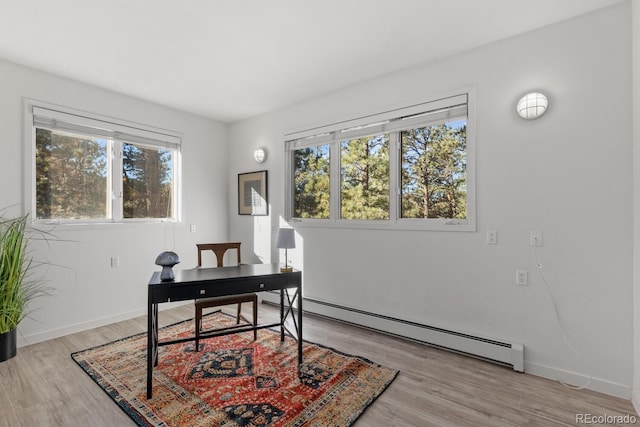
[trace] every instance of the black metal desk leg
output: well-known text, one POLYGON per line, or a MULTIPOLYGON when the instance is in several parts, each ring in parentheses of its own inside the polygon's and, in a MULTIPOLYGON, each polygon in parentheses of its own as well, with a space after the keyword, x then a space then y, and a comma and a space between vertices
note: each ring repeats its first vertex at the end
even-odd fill
POLYGON ((280 289, 280 318, 281 342, 284 342, 285 338, 285 333, 284 324, 285 320, 284 315, 284 294, 285 290, 284 289, 280 289))
POLYGON ((298 329, 299 327, 298 334, 298 372, 300 373, 301 366, 303 361, 303 339, 302 312, 303 308, 302 307, 302 285, 300 285, 298 289, 298 307, 297 311, 298 317, 298 329))
POLYGON ((156 355, 157 349, 157 305, 148 302, 148 309, 147 354, 147 397, 149 400, 152 396, 152 378, 153 366, 157 359, 156 355))
POLYGON ((153 366, 155 367, 158 366, 158 356, 159 358, 158 349, 158 319, 159 321, 158 312, 158 304, 153 305, 154 309, 154 313, 153 320, 154 318, 153 348, 154 362, 153 366))

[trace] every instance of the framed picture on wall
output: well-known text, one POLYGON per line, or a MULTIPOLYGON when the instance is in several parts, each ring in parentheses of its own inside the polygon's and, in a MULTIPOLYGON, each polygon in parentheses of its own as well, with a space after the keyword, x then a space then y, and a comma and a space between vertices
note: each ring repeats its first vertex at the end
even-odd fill
POLYGON ((267 170, 238 174, 238 215, 251 215, 255 216, 268 215, 267 173, 267 170))

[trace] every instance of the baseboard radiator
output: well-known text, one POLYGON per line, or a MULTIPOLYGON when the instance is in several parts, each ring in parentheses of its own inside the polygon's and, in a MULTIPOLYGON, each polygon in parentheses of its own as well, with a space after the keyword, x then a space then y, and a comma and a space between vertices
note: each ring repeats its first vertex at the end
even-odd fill
MULTIPOLYGON (((511 366, 515 371, 524 372, 524 345, 516 343, 509 343, 489 338, 476 336, 377 314, 318 300, 311 298, 303 298, 303 305, 304 312, 352 324, 385 333, 409 339, 433 346, 504 365, 511 366)), ((279 304, 278 298, 263 298, 263 302, 279 304)))

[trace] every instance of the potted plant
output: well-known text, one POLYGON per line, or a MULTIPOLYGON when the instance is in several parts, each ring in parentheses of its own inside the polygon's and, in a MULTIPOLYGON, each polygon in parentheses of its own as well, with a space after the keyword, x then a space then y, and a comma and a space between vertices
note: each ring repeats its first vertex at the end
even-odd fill
POLYGON ((28 278, 28 274, 32 266, 32 259, 28 251, 27 246, 31 237, 27 215, 17 217, 0 219, 0 362, 10 359, 16 355, 17 342, 16 337, 17 326, 28 312, 28 305, 31 300, 45 292, 38 282, 33 281, 28 278))

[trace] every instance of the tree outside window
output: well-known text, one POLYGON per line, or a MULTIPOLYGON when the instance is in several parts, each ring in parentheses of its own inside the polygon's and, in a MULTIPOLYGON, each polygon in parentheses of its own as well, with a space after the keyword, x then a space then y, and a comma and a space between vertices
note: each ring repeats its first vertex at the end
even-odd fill
POLYGON ((466 121, 457 121, 443 124, 407 130, 401 133, 402 170, 401 185, 401 218, 453 218, 462 219, 466 218, 466 121))
MULTIPOLYGON (((51 111, 52 117, 34 115, 35 155, 34 211, 36 219, 71 222, 134 219, 176 219, 176 175, 175 170, 179 144, 149 138, 150 132, 146 132, 144 136, 127 135, 133 142, 126 142, 122 139, 123 131, 108 130, 109 123, 86 119, 91 125, 77 124, 78 116, 51 111), (57 121, 60 115, 70 122, 57 121)), ((40 109, 44 114, 49 114, 48 110, 40 109)))
POLYGON ((172 214, 172 176, 173 158, 171 150, 160 148, 139 146, 134 144, 127 143, 123 145, 123 218, 170 218, 172 214))
POLYGON ((287 195, 287 219, 299 220, 301 225, 339 227, 469 231, 475 230, 475 145, 473 136, 474 120, 469 115, 473 98, 469 92, 429 102, 335 123, 289 134, 284 146, 290 154, 288 166, 293 189, 287 195))
POLYGON ((105 218, 107 214, 107 199, 108 167, 107 147, 109 142, 104 139, 74 135, 43 129, 36 129, 36 219, 88 219, 105 218))
POLYGON ((330 152, 329 145, 322 145, 318 146, 310 147, 294 150, 294 194, 293 198, 294 210, 294 215, 299 218, 305 218, 328 219, 330 215, 330 152))
POLYGON ((389 134, 383 134, 355 139, 341 142, 341 219, 373 220, 389 219, 389 134))

